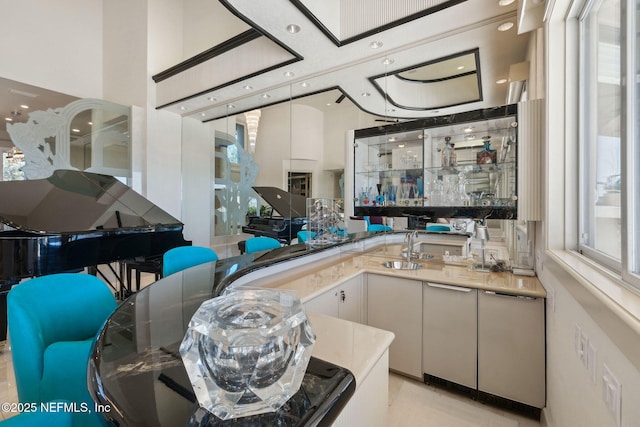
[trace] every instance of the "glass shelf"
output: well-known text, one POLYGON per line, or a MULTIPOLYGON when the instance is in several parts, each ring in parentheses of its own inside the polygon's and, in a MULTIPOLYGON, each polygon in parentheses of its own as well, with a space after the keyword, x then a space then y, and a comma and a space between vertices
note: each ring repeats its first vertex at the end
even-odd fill
POLYGON ((354 156, 354 211, 356 215, 396 216, 417 215, 440 217, 489 215, 493 218, 515 218, 517 209, 517 105, 511 105, 488 110, 481 110, 444 117, 424 119, 355 131, 354 156), (453 155, 455 166, 442 167, 446 162, 443 155, 445 151, 453 155), (488 158, 493 159, 493 163, 479 163, 488 158))

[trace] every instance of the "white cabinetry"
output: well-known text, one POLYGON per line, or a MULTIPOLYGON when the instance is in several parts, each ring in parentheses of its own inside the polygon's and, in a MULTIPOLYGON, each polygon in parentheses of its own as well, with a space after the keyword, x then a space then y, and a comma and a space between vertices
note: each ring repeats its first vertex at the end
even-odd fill
POLYGON ((393 332, 396 336, 389 349, 389 365, 390 369, 419 378, 422 377, 421 361, 422 345, 422 282, 418 281, 381 275, 367 274, 367 324, 385 330, 393 332))
POLYGON ((545 407, 545 340, 544 299, 485 291, 479 291, 478 296, 478 390, 539 408, 545 407))
POLYGON ((322 294, 315 297, 304 304, 305 310, 316 312, 354 322, 363 323, 363 299, 362 295, 363 291, 363 279, 361 274, 350 279, 322 294))
POLYGON ((474 389, 476 388, 477 366, 477 289, 425 282, 423 290, 423 343, 422 362, 423 372, 474 389))

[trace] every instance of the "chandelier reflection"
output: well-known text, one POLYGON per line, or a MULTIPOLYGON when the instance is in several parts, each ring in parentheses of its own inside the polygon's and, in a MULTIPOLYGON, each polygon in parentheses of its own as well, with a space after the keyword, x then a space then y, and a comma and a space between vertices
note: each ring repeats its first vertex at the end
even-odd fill
POLYGON ((258 109, 244 113, 246 121, 248 135, 249 141, 249 150, 251 153, 255 153, 255 147, 257 135, 258 126, 261 114, 261 111, 258 109))

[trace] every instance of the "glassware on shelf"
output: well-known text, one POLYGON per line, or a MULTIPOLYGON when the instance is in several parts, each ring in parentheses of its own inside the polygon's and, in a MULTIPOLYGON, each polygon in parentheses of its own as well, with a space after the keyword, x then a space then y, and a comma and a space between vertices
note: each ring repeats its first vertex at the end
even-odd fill
POLYGON ((491 140, 491 136, 484 136, 483 139, 484 149, 477 153, 476 160, 476 164, 493 164, 497 163, 497 151, 490 148, 491 140))
POLYGON ((387 197, 388 205, 392 206, 395 205, 397 196, 398 186, 396 185, 388 185, 387 188, 387 197))
POLYGON ((442 168, 452 168, 456 166, 456 156, 453 143, 451 143, 451 137, 447 136, 445 139, 445 145, 442 151, 442 168))

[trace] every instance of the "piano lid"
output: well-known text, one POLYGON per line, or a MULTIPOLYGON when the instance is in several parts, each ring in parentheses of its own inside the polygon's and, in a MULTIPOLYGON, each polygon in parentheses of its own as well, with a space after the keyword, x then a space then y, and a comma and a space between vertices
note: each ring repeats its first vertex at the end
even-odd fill
POLYGON ((29 232, 54 234, 58 233, 145 227, 161 225, 182 225, 179 221, 112 176, 73 170, 56 170, 51 177, 44 179, 0 182, 0 221, 14 228, 29 232))
POLYGON ((287 192, 275 187, 252 187, 259 195, 283 217, 292 218, 306 217, 306 197, 287 192))

